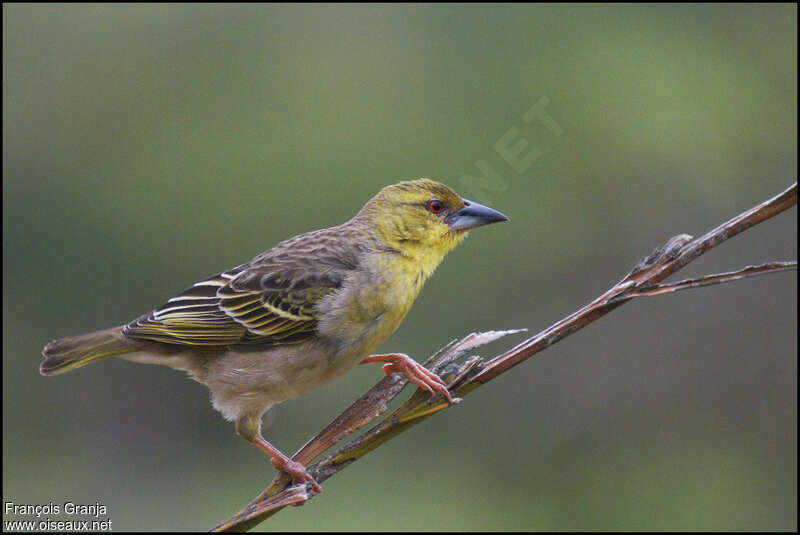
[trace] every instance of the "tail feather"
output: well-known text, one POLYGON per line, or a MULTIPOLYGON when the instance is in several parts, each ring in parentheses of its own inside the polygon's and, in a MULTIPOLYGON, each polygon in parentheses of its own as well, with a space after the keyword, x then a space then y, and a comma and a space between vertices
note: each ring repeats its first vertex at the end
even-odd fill
POLYGON ((102 358, 133 352, 138 350, 137 346, 122 335, 122 327, 113 328, 86 334, 68 337, 52 341, 44 349, 42 353, 46 359, 40 364, 40 373, 47 376, 61 374, 102 358))

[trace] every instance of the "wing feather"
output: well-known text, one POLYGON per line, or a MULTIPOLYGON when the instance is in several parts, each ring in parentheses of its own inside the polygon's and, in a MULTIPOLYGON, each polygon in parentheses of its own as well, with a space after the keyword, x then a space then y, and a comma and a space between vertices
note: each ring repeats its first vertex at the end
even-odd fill
POLYGON ((316 306, 324 297, 340 288, 348 272, 357 266, 357 251, 350 249, 337 249, 329 246, 329 237, 335 229, 325 229, 296 237, 286 241, 258 256, 248 263, 201 281, 167 301, 164 305, 128 324, 123 331, 127 336, 178 345, 195 346, 212 346, 244 344, 285 344, 302 342, 313 336, 318 322, 316 306))

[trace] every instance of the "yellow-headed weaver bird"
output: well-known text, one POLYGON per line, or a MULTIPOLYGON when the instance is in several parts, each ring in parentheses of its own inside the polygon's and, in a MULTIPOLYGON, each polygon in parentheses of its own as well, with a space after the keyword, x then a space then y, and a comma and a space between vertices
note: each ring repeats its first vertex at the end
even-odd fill
POLYGON ((445 256, 475 227, 508 220, 501 212, 461 198, 449 187, 426 178, 387 186, 365 204, 354 217, 342 225, 301 234, 276 245, 247 262, 199 282, 151 312, 121 326, 53 341, 44 348, 40 374, 57 375, 106 357, 118 357, 132 362, 159 364, 183 371, 209 388, 213 406, 234 423, 237 434, 266 452, 275 468, 289 474, 296 483, 308 483, 317 493, 322 490, 302 465, 283 454, 261 436, 261 416, 270 407, 338 377, 359 363, 382 362, 385 373, 399 372, 420 387, 454 402, 443 380, 404 354, 369 355, 400 325, 425 282, 445 256))

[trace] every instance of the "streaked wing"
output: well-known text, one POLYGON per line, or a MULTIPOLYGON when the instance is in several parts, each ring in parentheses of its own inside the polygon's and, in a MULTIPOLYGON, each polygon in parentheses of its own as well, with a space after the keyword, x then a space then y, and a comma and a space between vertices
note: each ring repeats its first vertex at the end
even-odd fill
POLYGON ((258 256, 248 263, 197 283, 152 312, 128 324, 122 332, 127 336, 172 344, 192 346, 212 346, 242 344, 285 344, 302 342, 313 336, 317 323, 316 304, 327 295, 340 287, 348 271, 354 268, 357 263, 355 252, 329 247, 330 237, 335 229, 326 229, 299 236, 282 243, 258 256))
POLYGON ((240 344, 246 333, 246 328, 227 315, 220 307, 220 299, 216 294, 236 275, 239 268, 231 270, 197 283, 177 296, 172 298, 159 308, 135 320, 124 327, 123 334, 130 337, 157 341, 171 344, 201 346, 240 344))
MULTIPOLYGON (((313 335, 317 322, 317 314, 314 307, 324 297, 339 286, 340 281, 329 281, 329 284, 301 287, 289 285, 285 287, 256 287, 251 289, 247 286, 237 285, 238 277, 218 291, 219 308, 238 324, 244 327, 246 331, 241 343, 254 343, 271 342, 277 344, 295 343, 304 341, 313 335)), ((250 273, 243 273, 241 278, 247 278, 250 273)))

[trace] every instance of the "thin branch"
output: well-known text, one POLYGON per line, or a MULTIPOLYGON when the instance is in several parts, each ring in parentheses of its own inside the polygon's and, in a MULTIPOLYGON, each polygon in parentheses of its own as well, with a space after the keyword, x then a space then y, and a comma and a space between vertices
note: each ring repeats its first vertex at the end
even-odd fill
POLYGON ((791 261, 789 262, 773 262, 757 265, 759 266, 748 266, 736 271, 723 273, 696 278, 682 280, 674 283, 662 284, 658 284, 648 289, 628 294, 627 297, 639 297, 659 295, 676 291, 707 286, 760 275, 795 269, 798 267, 797 261, 791 261))
MULTIPOLYGON (((486 362, 475 355, 459 365, 456 361, 476 347, 517 331, 494 331, 470 334, 460 341, 453 341, 430 358, 425 364, 447 381, 451 392, 461 397, 636 297, 651 296, 797 268, 797 262, 773 262, 729 272, 666 284, 659 283, 712 248, 755 225, 797 204, 797 182, 780 194, 742 213, 696 239, 686 234, 675 236, 642 260, 620 281, 588 304, 544 330, 486 362)), ((368 431, 344 444, 316 464, 308 466, 309 473, 319 482, 326 480, 380 445, 449 406, 442 398, 417 389, 408 400, 368 431)), ((366 425, 382 414, 407 383, 401 375, 393 374, 384 378, 362 396, 294 455, 293 459, 306 464, 351 433, 366 425)), ((284 507, 314 496, 304 485, 292 485, 289 477, 281 472, 270 485, 239 513, 215 527, 213 531, 247 531, 284 507)))

